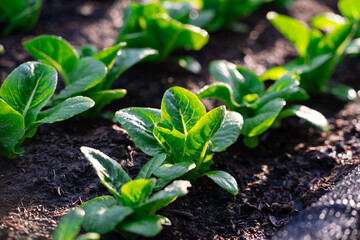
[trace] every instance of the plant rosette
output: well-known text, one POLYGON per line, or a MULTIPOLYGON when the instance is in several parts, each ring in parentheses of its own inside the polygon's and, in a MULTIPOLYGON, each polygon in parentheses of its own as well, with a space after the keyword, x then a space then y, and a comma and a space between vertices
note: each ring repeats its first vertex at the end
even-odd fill
POLYGON ((223 171, 209 171, 210 167, 213 163, 212 159, 213 153, 223 151, 237 140, 240 134, 243 122, 242 116, 239 113, 227 111, 224 106, 218 107, 207 113, 204 106, 200 101, 197 96, 185 89, 180 87, 172 87, 165 92, 162 100, 161 109, 145 108, 140 108, 136 107, 123 109, 116 112, 115 117, 127 131, 137 147, 150 156, 166 155, 166 160, 153 174, 159 178, 156 188, 161 188, 174 179, 184 179, 193 181, 202 176, 207 176, 224 189, 234 195, 238 194, 238 186, 236 180, 229 174, 223 171))
MULTIPOLYGON (((165 160, 165 154, 158 155, 146 163, 140 171, 136 178, 132 180, 119 163, 109 157, 98 150, 82 146, 81 150, 92 165, 102 183, 109 191, 114 196, 103 196, 95 198, 84 203, 79 207, 69 212, 59 223, 54 233, 54 240, 71 240, 75 238, 81 227, 91 235, 99 239, 99 236, 112 231, 121 233, 124 237, 133 238, 137 235, 148 237, 153 237, 160 233, 162 229, 162 225, 171 225, 170 220, 163 216, 156 214, 156 211, 166 206, 178 198, 188 193, 188 189, 191 185, 189 181, 177 180, 162 190, 152 194, 157 181, 155 178, 149 178, 153 173, 165 160)), ((81 235, 77 239, 85 237, 81 235)))
POLYGON ((54 106, 45 110, 42 110, 50 100, 55 91, 57 82, 57 74, 54 68, 45 64, 36 62, 28 62, 21 65, 12 71, 0 88, 0 156, 12 158, 21 155, 24 151, 19 147, 25 139, 33 136, 36 132, 38 127, 43 124, 66 120, 87 110, 94 106, 94 101, 86 97, 76 97, 66 98, 59 102, 54 106))
POLYGON ((329 127, 326 118, 319 112, 302 105, 289 105, 289 101, 300 101, 309 99, 308 94, 299 86, 299 82, 297 76, 285 75, 276 81, 269 87, 265 90, 264 84, 256 74, 247 69, 243 68, 225 60, 218 60, 211 63, 209 67, 210 74, 214 77, 216 83, 206 86, 199 91, 198 98, 214 98, 223 101, 229 110, 238 112, 244 117, 244 123, 241 133, 244 137, 244 144, 249 147, 255 147, 259 144, 258 136, 273 126, 279 126, 282 118, 290 116, 297 116, 305 120, 324 131, 328 131, 329 127), (284 105, 288 105, 287 109, 284 105))

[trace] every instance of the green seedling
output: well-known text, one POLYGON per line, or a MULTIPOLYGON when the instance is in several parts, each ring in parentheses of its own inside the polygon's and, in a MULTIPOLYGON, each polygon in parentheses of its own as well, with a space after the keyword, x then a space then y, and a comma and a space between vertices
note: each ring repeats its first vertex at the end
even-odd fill
POLYGON ((170 220, 163 216, 155 214, 158 210, 166 206, 188 192, 187 188, 191 186, 190 182, 181 180, 175 181, 163 190, 152 194, 154 188, 156 184, 157 180, 150 177, 153 173, 164 161, 166 157, 165 154, 160 154, 153 158, 147 163, 143 167, 134 181, 130 177, 117 162, 99 151, 88 147, 82 147, 81 150, 89 161, 90 161, 102 183, 109 191, 114 196, 103 196, 87 201, 75 210, 73 210, 60 221, 58 226, 54 233, 54 240, 70 240, 75 238, 81 226, 85 231, 97 234, 104 234, 110 232, 118 232, 127 237, 132 237, 139 235, 149 237, 153 237, 162 231, 162 225, 171 225, 170 220))
POLYGON ((278 14, 274 12, 269 12, 267 17, 276 28, 287 38, 294 44, 300 56, 296 59, 284 66, 275 67, 267 71, 262 77, 263 80, 268 79, 275 80, 287 73, 297 73, 300 77, 300 86, 312 94, 318 94, 328 92, 343 100, 350 101, 356 99, 356 92, 352 89, 344 85, 329 86, 328 81, 335 67, 341 60, 345 52, 346 47, 353 37, 354 29, 353 20, 345 23, 338 27, 333 31, 325 35, 317 29, 310 29, 302 23, 288 16, 278 14))
POLYGON ((299 82, 295 76, 286 75, 274 82, 275 83, 265 90, 264 84, 257 75, 250 71, 234 64, 223 60, 211 62, 209 69, 210 73, 217 82, 202 88, 198 94, 198 98, 214 98, 223 101, 229 110, 238 112, 243 116, 244 122, 241 133, 244 137, 243 141, 247 147, 256 147, 259 141, 258 136, 263 133, 272 126, 277 126, 281 119, 288 116, 297 116, 309 122, 324 131, 328 131, 328 123, 325 117, 320 113, 303 105, 294 105, 284 109, 288 101, 296 101, 308 99, 308 94, 299 86, 299 82))
POLYGON ((338 28, 341 27, 350 22, 353 22, 353 31, 354 39, 348 45, 345 51, 345 55, 351 55, 355 56, 360 55, 360 30, 359 26, 360 22, 360 6, 359 1, 355 0, 339 0, 338 7, 343 16, 337 14, 331 13, 327 13, 318 15, 314 17, 311 21, 311 26, 317 29, 328 32, 332 32, 338 28))
POLYGON ((229 174, 223 171, 209 171, 210 167, 213 163, 212 159, 213 153, 223 151, 237 140, 240 134, 243 121, 241 115, 235 112, 226 111, 225 106, 218 107, 207 113, 205 108, 196 95, 180 87, 174 87, 167 90, 164 95, 162 100, 161 109, 145 108, 129 108, 118 111, 115 115, 116 118, 127 131, 137 147, 150 156, 166 155, 166 160, 153 174, 159 178, 158 188, 160 188, 172 180, 177 179, 184 179, 193 181, 202 176, 206 176, 210 178, 221 187, 235 196, 238 192, 238 187, 235 179, 229 174))
POLYGON ((5 24, 5 27, 3 31, 4 34, 7 34, 16 30, 28 30, 34 27, 36 23, 42 6, 43 0, 14 0, 8 1, 2 0, 4 1, 0 1, 0 24, 5 24))
POLYGON ((6 79, 0 89, 0 156, 11 158, 21 155, 23 151, 20 147, 21 143, 27 138, 32 137, 36 132, 38 127, 43 124, 66 120, 89 109, 94 106, 94 101, 86 97, 74 97, 65 99, 53 107, 45 110, 42 110, 46 105, 55 91, 57 82, 57 74, 55 69, 48 65, 36 62, 27 62, 16 68, 6 79))
MULTIPOLYGON (((182 23, 170 17, 167 12, 159 2, 152 2, 151 3, 145 4, 133 3, 126 8, 124 15, 124 23, 120 30, 116 41, 117 43, 126 42, 128 47, 133 48, 142 48, 149 47, 158 50, 159 54, 151 59, 154 61, 163 61, 168 58, 171 53, 175 50, 184 48, 188 50, 200 50, 208 41, 209 37, 206 31, 196 26, 182 23)), ((190 57, 183 56, 182 59, 186 59, 190 57)), ((190 60, 186 62, 191 63, 190 60)))
POLYGON ((93 117, 98 115, 102 108, 113 101, 124 97, 126 93, 126 89, 111 89, 114 82, 125 70, 149 56, 156 54, 156 51, 152 49, 123 49, 124 43, 119 44, 95 53, 95 50, 88 52, 86 57, 80 57, 77 51, 65 40, 60 37, 54 36, 48 36, 44 35, 31 40, 23 44, 32 57, 56 68, 60 74, 66 86, 53 100, 54 103, 61 101, 69 97, 80 95, 89 97, 95 101, 95 107, 87 112, 85 116, 93 117))

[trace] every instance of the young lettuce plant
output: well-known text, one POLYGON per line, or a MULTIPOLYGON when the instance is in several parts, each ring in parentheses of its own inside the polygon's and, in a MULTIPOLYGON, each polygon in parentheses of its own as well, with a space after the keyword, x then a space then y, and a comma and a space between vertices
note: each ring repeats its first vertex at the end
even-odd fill
POLYGON ((338 7, 343 16, 337 14, 331 13, 327 13, 318 15, 314 17, 311 21, 311 26, 318 29, 328 32, 331 32, 340 27, 353 21, 353 31, 354 39, 350 42, 346 48, 345 53, 347 55, 360 55, 360 27, 359 29, 360 21, 360 6, 359 1, 355 0, 338 0, 338 7))
MULTIPOLYGON (((116 43, 125 42, 127 43, 126 47, 135 48, 142 48, 149 47, 158 50, 159 54, 150 60, 159 61, 165 61, 173 51, 178 49, 199 50, 208 42, 209 37, 206 31, 196 26, 182 23, 170 17, 166 11, 158 1, 145 4, 133 3, 127 7, 124 13, 124 22, 122 27, 120 28, 116 43)), ((195 59, 186 56, 182 56, 175 59, 180 65, 190 71, 196 72, 200 71, 198 66, 199 66, 195 59), (193 64, 197 65, 194 69, 193 64)))
POLYGON ((180 87, 172 87, 165 92, 162 100, 161 109, 145 108, 140 108, 136 107, 119 110, 115 115, 116 118, 127 131, 137 147, 150 156, 166 155, 166 160, 153 174, 159 178, 159 182, 157 188, 160 188, 172 180, 177 179, 184 179, 193 181, 202 176, 207 176, 224 189, 234 195, 238 194, 238 187, 235 179, 229 174, 223 171, 209 171, 210 167, 213 163, 212 159, 213 153, 223 151, 237 140, 240 134, 243 121, 242 116, 235 112, 226 111, 225 106, 218 107, 207 113, 205 108, 196 95, 180 87))
POLYGON ((162 225, 171 225, 170 220, 163 216, 156 214, 156 211, 166 206, 188 192, 187 188, 191 186, 190 182, 181 180, 175 181, 164 189, 151 195, 156 184, 157 180, 150 177, 153 173, 164 161, 166 157, 165 154, 160 154, 153 158, 145 164, 135 179, 133 181, 130 177, 117 162, 99 151, 88 147, 82 147, 81 150, 89 161, 90 161, 102 183, 109 191, 114 196, 103 196, 87 201, 78 208, 69 212, 69 216, 65 216, 60 222, 54 233, 54 240, 69 240, 74 239, 81 226, 88 232, 92 232, 92 234, 103 234, 114 231, 120 233, 126 237, 133 237, 136 235, 140 235, 148 237, 155 237, 162 229, 162 225), (75 223, 75 226, 69 223, 75 223))
POLYGON ((350 102, 356 98, 356 91, 344 85, 329 86, 327 83, 335 67, 341 60, 347 46, 353 35, 354 29, 354 23, 350 21, 337 28, 332 32, 325 35, 317 29, 310 29, 302 23, 290 17, 273 12, 269 12, 267 17, 274 26, 287 38, 294 44, 299 53, 300 57, 289 63, 284 66, 280 66, 270 69, 261 77, 263 80, 268 79, 275 80, 287 73, 295 73, 300 75, 300 86, 312 94, 318 94, 326 92, 332 93, 339 98, 350 102))
POLYGON ((202 88, 198 94, 198 98, 214 98, 222 101, 232 111, 238 112, 244 117, 244 122, 241 133, 244 137, 244 144, 249 147, 256 147, 259 141, 258 136, 285 117, 290 116, 297 116, 309 122, 324 131, 328 131, 328 124, 326 118, 320 113, 303 105, 294 105, 284 109, 288 101, 297 100, 304 100, 308 99, 307 93, 299 87, 299 82, 295 76, 286 75, 274 82, 275 83, 265 90, 264 84, 257 75, 250 71, 227 61, 223 60, 211 62, 209 69, 210 73, 217 82, 202 88))
POLYGON ((78 97, 68 98, 51 108, 41 111, 46 105, 55 91, 57 82, 57 74, 55 69, 48 65, 36 62, 28 62, 21 65, 12 71, 0 88, 0 156, 11 158, 21 155, 24 152, 20 148, 21 143, 27 138, 33 136, 40 125, 47 123, 51 123, 68 119, 89 109, 94 106, 94 101, 86 97, 78 97))
POLYGON ((113 101, 124 97, 126 93, 126 89, 110 89, 115 81, 123 72, 150 55, 156 54, 156 51, 152 49, 122 49, 125 44, 122 43, 103 50, 93 55, 94 51, 89 54, 92 56, 80 57, 77 51, 65 40, 57 36, 49 36, 45 35, 33 39, 23 44, 24 48, 36 59, 55 67, 60 74, 66 86, 54 99, 53 102, 61 101, 69 97, 80 95, 89 97, 95 101, 95 107, 86 113, 84 116, 92 117, 97 116, 103 107, 113 101))
POLYGON ((9 1, 0 1, 0 25, 5 24, 5 28, 3 29, 3 33, 6 34, 16 30, 28 30, 34 27, 37 21, 43 1, 44 0, 13 0, 9 1))

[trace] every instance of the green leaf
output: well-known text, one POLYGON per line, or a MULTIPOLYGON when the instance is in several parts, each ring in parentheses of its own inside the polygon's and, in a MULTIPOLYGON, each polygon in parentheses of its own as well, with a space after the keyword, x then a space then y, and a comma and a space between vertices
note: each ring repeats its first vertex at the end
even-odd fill
POLYGON ((191 157, 195 159, 203 159, 205 155, 210 140, 220 128, 222 123, 225 116, 225 105, 220 107, 216 108, 209 112, 201 118, 198 122, 190 131, 186 139, 186 154, 191 157))
POLYGON ((166 10, 158 3, 142 4, 134 2, 125 9, 124 13, 123 26, 119 29, 119 33, 115 43, 124 42, 128 38, 132 39, 137 37, 141 31, 145 31, 148 24, 147 24, 146 20, 151 19, 153 15, 158 14, 167 14, 166 10))
POLYGON ((232 98, 236 103, 240 104, 244 101, 244 96, 250 94, 256 94, 260 95, 264 88, 263 84, 257 75, 250 71, 225 60, 220 60, 211 62, 209 69, 211 75, 218 81, 227 84, 231 87, 232 93, 232 98))
POLYGON ((154 173, 154 175, 161 179, 169 181, 180 177, 183 176, 183 175, 196 167, 195 163, 191 160, 183 160, 183 161, 173 164, 167 163, 160 166, 154 173))
POLYGON ((84 203, 80 206, 85 212, 84 222, 83 220, 82 227, 88 232, 95 232, 99 234, 104 234, 113 231, 119 223, 120 223, 128 216, 133 213, 132 208, 125 206, 119 206, 117 202, 113 197, 109 196, 101 196, 103 197, 98 197, 84 203))
POLYGON ((95 116, 103 109, 103 107, 111 103, 112 101, 123 98, 127 93, 128 92, 124 89, 114 89, 110 90, 105 90, 92 92, 88 92, 86 95, 91 98, 95 102, 95 106, 91 109, 91 113, 89 113, 90 115, 95 116))
POLYGON ((343 25, 348 22, 345 18, 339 15, 332 13, 324 13, 326 14, 321 14, 314 17, 311 21, 311 26, 315 28, 330 32, 334 31, 337 28, 343 25))
POLYGON ((86 57, 81 59, 77 61, 68 74, 70 82, 55 98, 57 101, 81 94, 90 89, 101 83, 104 79, 106 75, 107 70, 105 65, 101 62, 90 57, 86 57))
POLYGON ((158 191, 162 189, 170 182, 172 181, 170 180, 166 180, 159 178, 157 181, 156 185, 154 189, 156 191, 158 191))
MULTIPOLYGON (((326 35, 319 41, 317 51, 316 50, 317 55, 329 53, 335 54, 339 52, 339 48, 340 48, 342 52, 344 50, 340 47, 346 44, 343 48, 345 48, 348 42, 352 36, 350 35, 352 31, 353 27, 353 23, 350 22, 343 25, 337 28, 332 32, 331 32, 326 35)), ((339 53, 340 55, 343 53, 339 53)))
POLYGON ((8 1, 4 1, 0 2, 0 8, 3 12, 1 17, 8 23, 3 31, 4 35, 16 30, 28 30, 34 27, 37 21, 43 1, 43 0, 24 1, 22 0, 15 0, 10 2, 8 1))
POLYGON ((291 73, 298 74, 300 77, 300 86, 306 90, 312 93, 321 93, 325 87, 327 82, 328 76, 330 69, 331 62, 333 58, 333 54, 329 53, 328 54, 324 54, 317 56, 312 59, 307 63, 303 63, 303 59, 297 59, 280 68, 286 73, 290 72, 291 73), (316 81, 312 80, 316 78, 316 81))
POLYGON ((160 3, 152 2, 153 3, 143 4, 133 3, 125 10, 124 17, 124 24, 120 30, 116 42, 126 42, 129 48, 139 48, 150 47, 160 51, 157 60, 163 60, 167 58, 172 51, 181 48, 185 48, 193 50, 200 50, 208 41, 208 33, 204 30, 192 25, 183 24, 175 20, 170 18, 165 9, 161 7, 160 3))
POLYGON ((138 206, 143 203, 149 198, 156 183, 156 179, 138 179, 129 182, 122 186, 121 190, 122 200, 124 205, 127 206, 133 207, 138 206))
POLYGON ((111 69, 114 64, 117 57, 120 53, 121 48, 127 44, 123 44, 121 43, 114 46, 112 46, 101 51, 92 56, 95 59, 100 61, 106 65, 107 69, 111 69))
POLYGON ((266 91, 265 95, 255 104, 259 104, 259 102, 263 102, 264 103, 270 100, 277 98, 282 98, 286 101, 303 100, 308 100, 309 98, 308 94, 302 89, 299 86, 298 76, 291 76, 291 74, 287 74, 282 77, 274 82, 266 91))
POLYGON ((157 215, 153 216, 150 216, 124 223, 119 226, 121 230, 132 233, 147 237, 153 237, 160 233, 162 229, 162 225, 165 221, 165 218, 161 216, 157 215))
POLYGON ((90 44, 86 45, 85 45, 77 49, 77 50, 79 57, 80 58, 87 57, 91 57, 98 53, 98 51, 94 45, 90 44))
POLYGON ((283 66, 278 66, 269 69, 264 73, 260 76, 260 78, 262 81, 269 80, 276 80, 280 78, 285 75, 289 71, 283 66))
POLYGON ((360 55, 360 38, 355 38, 357 39, 352 40, 348 45, 345 51, 347 55, 357 56, 360 55))
MULTIPOLYGON (((206 26, 208 26, 214 18, 217 12, 211 9, 202 9, 202 10, 198 12, 198 16, 195 16, 195 18, 190 18, 190 22, 189 23, 196 26, 203 28, 206 28, 206 26)), ((212 31, 211 30, 207 28, 208 30, 212 31)))
POLYGON ((289 74, 286 75, 282 76, 281 78, 277 80, 271 85, 266 89, 266 93, 274 93, 278 92, 287 87, 296 84, 294 85, 299 85, 298 79, 300 77, 289 74))
POLYGON ((307 27, 307 26, 300 22, 290 17, 273 12, 269 12, 267 15, 267 19, 289 40, 294 44, 298 51, 300 56, 302 57, 306 56, 307 52, 307 48, 309 44, 310 38, 310 31, 307 27))
POLYGON ((77 61, 78 57, 77 51, 67 41, 60 37, 56 36, 46 35, 38 37, 24 43, 23 44, 24 48, 29 52, 32 57, 56 68, 64 79, 64 83, 68 84, 69 82, 68 72, 77 61))
POLYGON ((128 182, 132 180, 127 173, 123 169, 120 164, 103 153, 95 149, 87 147, 81 147, 82 152, 88 160, 89 160, 101 181, 102 184, 114 195, 117 200, 121 199, 121 187, 128 182))
POLYGON ((355 90, 354 89, 347 86, 346 85, 338 84, 339 85, 332 86, 328 86, 326 90, 328 92, 332 94, 339 99, 345 101, 355 101, 357 98, 357 94, 355 90))
POLYGON ((87 233, 83 234, 77 237, 75 240, 99 240, 101 236, 99 234, 95 233, 87 233))
POLYGON ((132 49, 128 48, 129 49, 122 49, 119 55, 117 56, 113 65, 108 71, 104 85, 104 89, 110 89, 113 83, 121 74, 134 65, 152 56, 156 56, 158 52, 156 50, 149 48, 136 49, 132 49))
POLYGON ((182 133, 186 135, 192 129, 202 116, 204 116, 206 112, 205 108, 196 95, 185 89, 178 87, 172 87, 166 91, 163 97, 161 107, 161 116, 163 120, 167 121, 173 125, 175 129, 182 133))
POLYGON ((4 54, 5 53, 5 49, 1 43, 0 45, 0 54, 4 54))
POLYGON ((191 73, 195 74, 199 74, 200 73, 202 68, 201 67, 200 63, 194 58, 189 56, 182 56, 174 58, 174 61, 180 66, 191 73))
POLYGON ((40 112, 35 123, 37 124, 50 123, 66 120, 87 110, 94 106, 94 101, 89 98, 85 97, 83 97, 77 96, 79 97, 75 97, 67 99, 54 107, 51 108, 44 111, 40 112))
POLYGON ((264 90, 264 85, 263 83, 257 75, 253 72, 247 69, 240 66, 237 66, 236 68, 239 73, 243 76, 244 80, 241 81, 240 90, 238 91, 242 92, 243 95, 248 94, 256 94, 260 95, 264 90))
POLYGON ((83 222, 85 214, 84 210, 80 208, 75 208, 67 213, 60 221, 57 226, 54 232, 53 236, 53 240, 70 240, 74 239, 80 230, 81 225, 83 222))
POLYGON ((216 81, 224 83, 229 85, 231 90, 232 95, 232 99, 237 103, 241 103, 242 101, 243 96, 247 94, 248 93, 245 84, 245 79, 240 73, 237 69, 236 65, 230 62, 223 60, 217 60, 219 61, 214 61, 210 63, 209 67, 209 71, 211 75, 215 78, 216 81), (243 85, 244 87, 241 86, 243 85))
POLYGON ((218 185, 225 190, 234 195, 237 195, 239 191, 238 189, 238 185, 235 179, 229 174, 223 171, 210 171, 203 174, 211 179, 218 185))
POLYGON ((4 156, 8 156, 13 154, 15 155, 19 155, 24 151, 18 149, 14 149, 20 139, 24 136, 25 132, 24 118, 16 111, 7 104, 4 100, 0 99, 0 155, 4 156))
POLYGON ((285 105, 285 101, 283 99, 277 98, 268 102, 258 109, 257 109, 255 114, 252 117, 244 118, 244 122, 241 134, 247 136, 251 137, 259 135, 265 131, 270 127, 277 117, 285 105))
POLYGON ((115 116, 116 118, 129 134, 132 139, 137 147, 147 154, 151 156, 156 156, 157 154, 164 153, 165 149, 161 142, 157 139, 153 133, 154 129, 156 123, 161 121, 161 114, 160 110, 156 109, 148 108, 138 108, 134 107, 120 110, 116 112, 115 116))
POLYGON ((278 117, 283 118, 284 114, 285 116, 289 116, 293 115, 305 120, 323 131, 329 131, 329 127, 328 122, 324 116, 319 112, 315 110, 302 105, 295 105, 286 109, 286 110, 278 117))
POLYGON ((353 19, 359 20, 360 18, 360 5, 358 0, 339 0, 338 5, 338 7, 340 11, 344 16, 348 18, 353 19))
POLYGON ((252 137, 244 136, 243 141, 244 145, 247 147, 252 149, 258 146, 259 144, 259 137, 257 136, 252 137))
POLYGON ((27 129, 35 120, 40 111, 46 104, 54 93, 57 82, 57 75, 55 69, 50 66, 36 62, 28 62, 21 65, 14 70, 10 74, 2 85, 0 91, 0 97, 9 105, 23 116, 25 120, 25 128, 27 129))
POLYGON ((236 20, 240 18, 248 15, 257 9, 260 5, 264 3, 264 0, 246 1, 225 1, 210 0, 206 1, 203 1, 204 7, 203 9, 208 10, 212 10, 217 13, 211 23, 206 27, 211 31, 216 31, 223 27, 228 27, 232 25, 236 20))
POLYGON ((214 98, 219 100, 223 102, 230 110, 234 110, 240 106, 241 105, 236 102, 235 101, 233 95, 233 90, 229 84, 220 82, 219 83, 215 83, 210 85, 207 85, 202 88, 197 95, 199 99, 208 98, 214 98))
POLYGON ((181 48, 185 48, 191 50, 199 50, 208 42, 209 38, 208 33, 204 30, 198 27, 193 25, 183 24, 173 19, 168 16, 163 14, 164 15, 157 15, 153 17, 155 22, 153 24, 154 30, 160 33, 158 37, 161 44, 164 44, 164 49, 159 49, 160 54, 163 55, 163 59, 167 57, 172 51, 181 48))
POLYGON ((167 156, 166 154, 158 154, 150 160, 144 165, 135 179, 149 179, 156 169, 157 169, 162 165, 165 160, 167 156))
POLYGON ((242 127, 243 123, 243 118, 239 113, 230 111, 226 111, 224 119, 219 129, 218 130, 211 139, 212 146, 210 151, 217 152, 223 151, 231 145, 236 142, 241 132, 242 127))
POLYGON ((156 211, 166 206, 172 202, 176 200, 176 198, 183 196, 188 193, 188 188, 191 187, 191 183, 188 181, 180 180, 176 180, 178 181, 175 181, 164 189, 154 194, 147 202, 142 205, 135 208, 136 214, 141 217, 154 215, 156 211))
POLYGON ((188 23, 190 19, 190 13, 192 9, 191 8, 191 3, 188 1, 159 1, 161 2, 164 9, 166 10, 170 17, 180 22, 184 23, 188 23))
POLYGON ((167 145, 170 149, 170 153, 173 157, 176 162, 181 161, 185 153, 185 143, 186 137, 184 134, 180 132, 175 129, 170 129, 163 127, 161 127, 161 124, 157 124, 155 127, 156 130, 165 141, 167 145))

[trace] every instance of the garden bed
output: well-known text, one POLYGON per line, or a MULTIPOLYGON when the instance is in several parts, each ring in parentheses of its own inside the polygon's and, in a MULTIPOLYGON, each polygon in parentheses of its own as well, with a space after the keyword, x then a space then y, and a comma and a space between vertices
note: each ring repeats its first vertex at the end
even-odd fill
MULTIPOLYGON (((156 239, 269 239, 301 211, 327 192, 338 181, 359 163, 360 149, 360 102, 345 104, 328 95, 313 98, 305 104, 323 113, 330 121, 330 133, 324 133, 295 118, 285 119, 281 128, 268 131, 261 138, 261 144, 255 149, 247 149, 240 140, 225 152, 214 154, 214 168, 228 172, 235 177, 239 184, 240 192, 237 196, 232 196, 207 179, 200 178, 186 196, 179 199, 160 212, 172 221, 172 227, 166 227, 156 239)), ((108 194, 91 167, 80 151, 80 146, 89 146, 100 150, 118 161, 132 177, 136 174, 149 157, 136 148, 124 129, 119 125, 103 119, 72 119, 65 122, 41 126, 33 139, 23 142, 24 156, 12 160, 0 159, 0 239, 16 239, 20 238, 49 239, 58 221, 69 209, 97 196, 108 194)), ((270 67, 283 64, 296 56, 296 51, 265 18, 265 14, 275 6, 265 6, 244 21, 250 25, 250 34, 242 34, 225 31, 212 34, 208 45, 200 51, 190 54, 201 62, 203 69, 200 75, 191 75, 169 63, 159 65, 147 63, 138 65, 128 71, 118 79, 114 86, 128 89, 128 95, 123 99, 113 103, 105 109, 112 112, 131 106, 159 107, 164 91, 171 86, 183 86, 194 92, 212 81, 206 67, 211 60, 225 59, 244 66, 260 74, 270 67)), ((31 59, 20 43, 41 34, 52 34, 61 35, 77 47, 89 43, 96 45, 98 50, 111 45, 121 23, 121 9, 131 1, 65 1, 49 0, 44 3, 42 14, 36 28, 30 33, 20 33, 4 37, 0 40, 7 52, 0 57, 0 82, 4 81, 6 77, 16 66, 31 59)), ((315 15, 329 10, 336 11, 336 1, 297 0, 289 12, 291 16, 306 21, 315 15)), ((335 71, 330 83, 343 83, 360 90, 360 83, 357 78, 360 73, 360 62, 358 58, 345 60, 335 71)), ((120 235, 106 235, 101 239, 117 239, 120 235)), ((206 101, 206 106, 211 109, 218 102, 206 101)))

